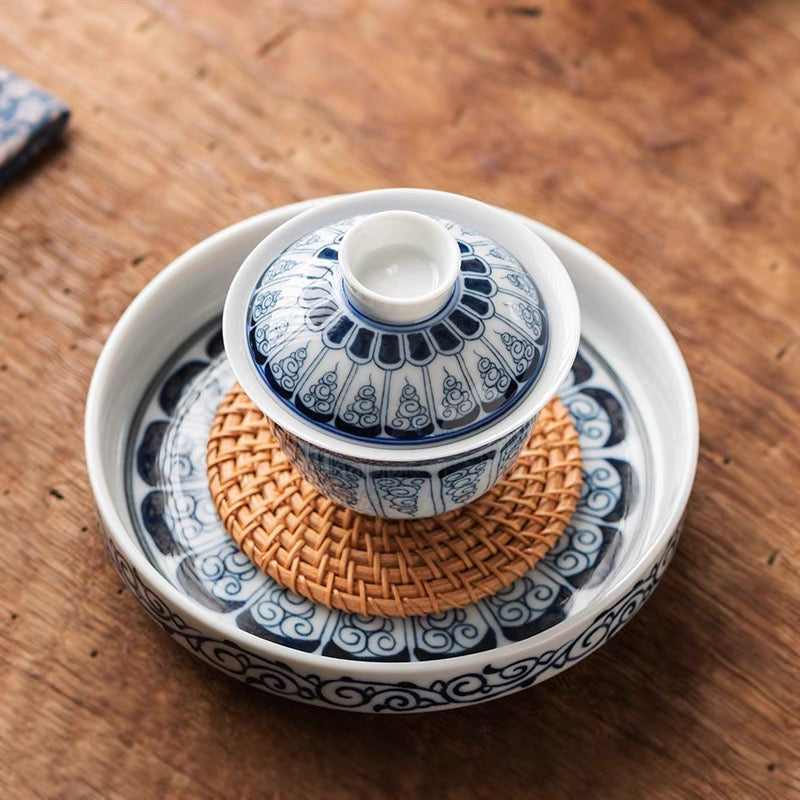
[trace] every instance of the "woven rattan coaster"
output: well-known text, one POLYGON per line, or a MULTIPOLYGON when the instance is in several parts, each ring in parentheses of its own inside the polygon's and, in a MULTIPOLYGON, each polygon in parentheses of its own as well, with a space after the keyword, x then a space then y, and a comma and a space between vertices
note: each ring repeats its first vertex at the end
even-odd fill
POLYGON ((515 467, 486 494, 465 506, 442 515, 422 520, 387 520, 365 516, 339 506, 321 494, 292 467, 270 431, 269 422, 237 385, 221 402, 212 426, 206 454, 210 491, 224 525, 237 544, 264 572, 295 592, 330 607, 353 613, 400 616, 439 612, 471 603, 510 584, 538 561, 556 541, 574 510, 581 483, 581 457, 576 430, 563 406, 556 398, 541 412, 515 467))

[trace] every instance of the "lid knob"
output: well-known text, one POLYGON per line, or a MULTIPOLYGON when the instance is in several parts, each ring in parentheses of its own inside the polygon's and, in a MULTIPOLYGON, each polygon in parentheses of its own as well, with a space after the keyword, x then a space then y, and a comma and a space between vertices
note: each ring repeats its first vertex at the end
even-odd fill
POLYGON ((445 305, 451 294, 460 269, 460 252, 456 240, 445 227, 430 217, 416 212, 396 210, 371 214, 354 224, 341 240, 339 259, 346 295, 354 307, 368 317, 388 324, 411 324, 428 318, 445 305))

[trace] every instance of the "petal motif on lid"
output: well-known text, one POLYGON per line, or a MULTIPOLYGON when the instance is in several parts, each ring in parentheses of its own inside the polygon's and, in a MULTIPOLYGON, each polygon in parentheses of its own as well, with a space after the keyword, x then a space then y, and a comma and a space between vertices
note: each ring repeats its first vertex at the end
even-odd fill
POLYGON ((423 366, 431 362, 434 357, 434 352, 426 335, 421 332, 407 333, 404 337, 406 357, 408 361, 416 366, 423 366))
POLYGON ((514 302, 509 307, 516 317, 524 324, 537 340, 542 336, 543 330, 543 320, 542 315, 539 309, 526 302, 514 302))
POLYGON ((482 335, 484 328, 483 323, 463 308, 458 307, 449 315, 448 320, 458 331, 463 336, 468 339, 476 339, 482 335))
POLYGON ((527 295, 533 303, 538 305, 539 301, 538 293, 531 279, 527 274, 514 272, 505 276, 507 281, 512 284, 515 288, 527 295))
POLYGON ((513 364, 517 380, 522 381, 526 380, 532 372, 537 364, 539 356, 536 347, 528 340, 522 337, 517 336, 505 331, 500 334, 500 338, 508 353, 513 364))
POLYGON ((436 348, 440 353, 450 355, 460 352, 463 348, 463 340, 446 322, 440 322, 432 326, 429 332, 436 348))
POLYGON ((278 260, 271 266, 266 275, 269 280, 276 278, 291 270, 298 265, 298 261, 294 259, 288 259, 284 258, 278 260))
POLYGON ((486 278, 482 278, 464 277, 464 287, 465 291, 471 292, 485 296, 490 297, 496 294, 497 288, 493 281, 486 278))
POLYGON ((333 300, 332 290, 330 281, 326 280, 319 280, 308 285, 304 286, 300 293, 299 302, 300 306, 307 308, 319 304, 319 303, 333 300))
POLYGON ((477 362, 477 367, 481 382, 481 405, 485 411, 491 411, 499 407, 516 392, 517 384, 508 373, 505 367, 489 354, 479 355, 477 362))
POLYGON ((483 319, 490 318, 494 313, 494 304, 489 300, 483 297, 479 297, 465 292, 460 299, 459 304, 463 307, 467 308, 472 313, 483 319))
POLYGON ((480 275, 488 275, 490 271, 488 264, 482 259, 474 256, 467 258, 462 258, 461 267, 461 273, 480 275))
POLYGON ((311 330, 321 330, 329 322, 331 318, 338 310, 338 305, 333 298, 328 298, 313 306, 306 311, 306 323, 311 330))
POLYGON ((371 359, 376 339, 376 332, 366 327, 359 326, 354 334, 351 338, 347 347, 347 351, 352 359, 357 363, 365 363, 371 359))
POLYGON ((251 331, 251 344, 258 353, 264 357, 268 356, 270 350, 274 349, 282 340, 288 328, 289 324, 287 319, 275 321, 274 323, 267 321, 263 322, 251 331))
POLYGON ((329 323, 323 334, 323 340, 326 345, 332 348, 337 349, 342 347, 351 331, 355 327, 355 323, 350 317, 345 314, 340 314, 329 323))
POLYGON ((341 293, 338 259, 339 243, 352 220, 311 233, 286 248, 266 269, 252 295, 248 313, 248 341, 254 364, 272 391, 312 425, 361 440, 393 444, 443 441, 489 424, 512 407, 534 381, 542 368, 548 321, 532 278, 511 254, 477 232, 451 222, 444 222, 456 238, 461 255, 458 283, 446 307, 420 325, 393 326, 378 323, 352 311, 341 293))
POLYGON ((382 333, 380 336, 380 342, 376 352, 376 362, 378 366, 387 369, 394 369, 401 366, 404 360, 400 337, 396 334, 382 333))
POLYGON ((299 238, 295 244, 295 248, 300 249, 315 244, 321 241, 321 235, 319 231, 313 231, 299 238))
POLYGON ((277 303, 281 295, 280 290, 262 290, 256 296, 252 305, 251 314, 253 322, 256 323, 273 309, 277 303))

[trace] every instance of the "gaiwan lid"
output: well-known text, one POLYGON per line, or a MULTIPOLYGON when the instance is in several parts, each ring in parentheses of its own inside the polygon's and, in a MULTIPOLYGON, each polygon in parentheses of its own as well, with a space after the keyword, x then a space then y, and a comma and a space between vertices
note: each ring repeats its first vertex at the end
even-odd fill
POLYGON ((253 251, 237 274, 226 302, 224 328, 226 349, 242 387, 268 416, 293 433, 342 453, 359 445, 393 449, 437 445, 469 437, 493 425, 522 404, 530 406, 513 415, 519 424, 529 418, 553 395, 573 358, 577 341, 577 303, 563 266, 544 243, 512 215, 461 196, 425 190, 382 190, 347 196, 300 215, 277 229, 253 251), (552 284, 567 283, 575 307, 566 330, 574 345, 563 361, 556 382, 531 406, 527 401, 543 372, 553 335, 559 328, 547 295, 563 305, 552 284))

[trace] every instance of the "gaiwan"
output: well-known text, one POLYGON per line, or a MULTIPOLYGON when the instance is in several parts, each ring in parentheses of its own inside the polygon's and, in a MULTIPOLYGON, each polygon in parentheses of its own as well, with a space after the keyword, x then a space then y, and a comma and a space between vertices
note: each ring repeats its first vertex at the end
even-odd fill
POLYGON ((565 269, 547 244, 509 213, 465 197, 431 190, 391 189, 365 192, 337 199, 294 217, 271 233, 250 253, 235 276, 226 299, 223 322, 225 349, 239 384, 270 421, 277 440, 303 476, 334 501, 364 514, 405 519, 430 516, 454 509, 484 494, 513 464, 538 413, 565 379, 578 348, 580 325, 577 297, 565 269))

